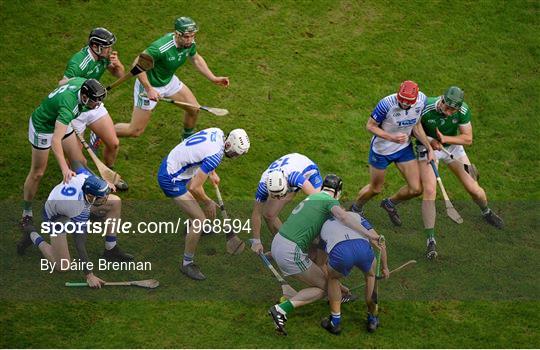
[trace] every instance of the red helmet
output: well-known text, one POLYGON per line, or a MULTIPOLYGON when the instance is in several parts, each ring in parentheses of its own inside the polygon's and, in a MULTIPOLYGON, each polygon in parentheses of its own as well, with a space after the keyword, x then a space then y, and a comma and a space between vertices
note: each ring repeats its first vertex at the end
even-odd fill
POLYGON ((405 104, 409 106, 415 104, 417 99, 419 90, 418 85, 414 81, 406 80, 400 86, 399 90, 397 94, 397 99, 399 103, 405 104))

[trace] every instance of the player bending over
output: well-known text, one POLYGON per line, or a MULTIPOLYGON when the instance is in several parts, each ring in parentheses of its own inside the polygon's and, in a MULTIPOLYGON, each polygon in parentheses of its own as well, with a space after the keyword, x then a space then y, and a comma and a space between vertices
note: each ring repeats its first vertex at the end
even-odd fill
POLYGON ((282 224, 279 215, 284 206, 288 204, 295 196, 298 191, 302 190, 306 195, 310 195, 319 192, 322 184, 322 178, 316 164, 307 157, 301 154, 296 153, 292 153, 284 156, 273 162, 265 171, 262 175, 255 196, 255 201, 251 217, 253 230, 252 250, 257 253, 263 252, 263 246, 260 239, 261 225, 261 218, 263 216, 271 233, 275 235, 278 231, 282 224))
POLYGON ((287 315, 294 309, 320 299, 326 295, 327 285, 326 276, 322 269, 310 260, 307 253, 309 246, 317 238, 324 223, 328 219, 333 217, 348 227, 376 241, 380 237, 374 232, 369 232, 350 214, 341 207, 338 199, 341 195, 342 181, 338 176, 332 174, 326 176, 323 182, 321 192, 310 195, 295 208, 274 237, 271 250, 273 258, 285 276, 290 276, 310 286, 301 290, 294 296, 282 303, 272 306, 269 310, 269 314, 272 318, 277 330, 283 334, 287 334, 284 327, 287 320, 287 315))
MULTIPOLYGON (((446 164, 462 184, 474 201, 480 208, 484 219, 490 224, 499 229, 503 229, 503 220, 489 208, 486 193, 473 176, 466 171, 464 164, 471 168, 471 163, 465 151, 463 145, 472 145, 473 137, 470 109, 464 101, 464 92, 458 87, 452 86, 441 96, 429 98, 422 114, 422 125, 429 139, 430 145, 435 150, 436 166, 439 160, 446 164), (442 150, 446 148, 452 157, 442 150)), ((436 178, 430 164, 425 162, 425 147, 419 143, 418 150, 420 172, 423 188, 422 214, 424 225, 424 229, 427 239, 427 259, 433 259, 437 256, 435 236, 435 228, 436 210, 435 206, 436 192, 436 178)))
MULTIPOLYGON (((165 97, 195 105, 199 105, 191 90, 175 75, 175 71, 189 59, 196 69, 211 82, 226 87, 230 86, 228 77, 216 76, 212 73, 203 57, 198 53, 195 38, 198 28, 197 24, 190 17, 179 17, 175 22, 175 31, 167 34, 154 42, 144 51, 153 58, 154 66, 151 70, 139 74, 134 84, 134 105, 131 123, 119 123, 115 125, 116 132, 119 137, 138 137, 143 133, 150 119, 153 110, 156 106, 159 97, 165 97), (147 96, 140 96, 144 92, 147 96)), ((185 139, 193 134, 198 115, 198 109, 186 107, 184 117, 184 127, 182 137, 185 139)))
MULTIPOLYGON (((383 200, 380 205, 388 214, 390 219, 394 225, 401 226, 401 220, 396 209, 396 205, 403 201, 413 198, 421 194, 421 186, 418 166, 411 142, 411 134, 424 143, 427 139, 420 123, 421 114, 427 97, 418 89, 418 85, 412 81, 404 81, 401 85, 398 93, 387 96, 380 101, 373 111, 367 123, 366 127, 373 135, 371 142, 368 162, 370 166, 370 183, 361 189, 351 210, 363 214, 363 205, 382 191, 386 170, 391 163, 395 163, 407 183, 392 196, 383 200)), ((433 159, 433 151, 428 145, 428 161, 433 159)))
MULTIPOLYGON (((62 80, 59 81, 59 85, 64 85, 70 78, 79 77, 100 80, 106 69, 114 76, 118 78, 122 77, 125 72, 124 66, 119 59, 117 51, 113 51, 112 47, 116 41, 115 35, 106 29, 101 27, 92 29, 89 35, 88 44, 72 56, 67 64, 62 80)), ((109 168, 113 169, 119 149, 119 140, 115 131, 113 122, 104 104, 101 104, 98 108, 82 112, 77 118, 72 121, 73 128, 81 135, 83 135, 87 125, 91 131, 90 136, 90 145, 94 151, 97 151, 101 140, 105 143, 104 155, 104 162, 109 168)), ((116 185, 117 190, 123 191, 128 189, 128 185, 122 180, 116 185)))
MULTIPOLYGON (((368 331, 373 332, 378 328, 379 319, 376 313, 376 304, 372 298, 374 289, 376 264, 377 262, 372 247, 381 251, 382 272, 386 279, 389 275, 385 243, 380 244, 367 236, 351 229, 335 219, 331 218, 324 223, 321 232, 321 246, 327 254, 328 286, 328 296, 331 312, 330 316, 321 322, 321 326, 333 334, 339 334, 341 330, 341 298, 340 279, 349 275, 352 269, 356 266, 364 273, 366 283, 365 298, 368 310, 367 321, 368 331)), ((359 214, 353 213, 354 219, 375 237, 376 233, 369 222, 359 214)))
MULTIPOLYGON (((97 277, 87 268, 88 256, 86 249, 87 227, 83 223, 88 223, 91 213, 105 213, 105 218, 118 219, 121 213, 121 201, 119 197, 110 193, 111 189, 106 181, 94 175, 83 167, 78 165, 77 174, 67 182, 57 185, 51 192, 45 204, 44 211, 44 222, 56 223, 56 222, 80 224, 81 230, 73 233, 76 248, 80 260, 83 264, 87 282, 90 287, 100 288, 104 281, 97 277)), ((25 227, 23 235, 17 245, 17 251, 19 255, 23 255, 28 247, 33 244, 37 247, 49 262, 54 263, 57 270, 61 272, 61 259, 71 260, 65 232, 51 235, 51 244, 47 243, 32 224, 25 227)), ((104 258, 110 261, 132 261, 134 257, 121 251, 117 243, 116 233, 109 224, 106 231, 104 258)))
POLYGON ((85 162, 78 140, 74 134, 70 124, 72 120, 79 116, 82 112, 99 108, 106 95, 106 89, 95 79, 73 78, 50 93, 32 114, 29 121, 28 139, 32 147, 32 154, 31 167, 24 184, 24 198, 21 225, 23 229, 28 225, 33 225, 32 201, 38 190, 39 184, 47 167, 49 151, 51 147, 61 170, 63 177, 63 182, 67 184, 75 173, 69 167, 64 156, 64 151, 71 162, 77 161, 85 162))
MULTIPOLYGON (((206 218, 215 219, 217 205, 205 192, 203 186, 208 177, 213 184, 219 184, 220 179, 215 170, 221 162, 224 154, 229 158, 235 158, 248 152, 250 143, 247 133, 242 129, 233 129, 226 138, 220 128, 209 128, 198 132, 177 145, 163 160, 158 172, 158 183, 166 196, 173 199, 177 206, 193 220, 198 220, 201 224, 206 218), (203 202, 204 210, 200 207, 199 202, 203 202)), ((194 262, 195 251, 201 234, 201 225, 189 225, 186 239, 182 264, 180 268, 181 272, 194 280, 205 280, 205 276, 194 262)))

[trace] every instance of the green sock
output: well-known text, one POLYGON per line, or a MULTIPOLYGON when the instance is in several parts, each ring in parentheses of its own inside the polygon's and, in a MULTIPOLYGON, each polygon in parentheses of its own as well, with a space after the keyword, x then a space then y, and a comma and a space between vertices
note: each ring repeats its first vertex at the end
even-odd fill
POLYGON ((194 134, 194 128, 184 128, 183 134, 182 135, 183 139, 185 139, 189 137, 194 134))
POLYGON ((30 201, 23 201, 23 210, 31 210, 32 208, 32 202, 30 201))
POLYGON ((287 313, 289 313, 293 311, 294 307, 290 300, 286 300, 285 302, 279 304, 279 307, 284 311, 287 313))
POLYGON ((425 228, 424 231, 425 234, 427 239, 434 238, 435 234, 435 232, 434 228, 425 228))

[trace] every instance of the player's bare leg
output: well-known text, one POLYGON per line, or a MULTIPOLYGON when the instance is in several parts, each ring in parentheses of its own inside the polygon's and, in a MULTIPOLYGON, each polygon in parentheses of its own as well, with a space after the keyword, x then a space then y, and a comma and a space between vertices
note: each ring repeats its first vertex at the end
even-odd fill
POLYGON ((292 275, 290 276, 303 282, 311 287, 300 290, 297 294, 281 303, 273 306, 269 309, 269 314, 272 318, 277 329, 284 334, 286 334, 284 327, 287 320, 287 313, 298 307, 311 303, 320 299, 326 295, 327 283, 325 274, 320 267, 313 263, 308 269, 298 274, 292 275))
POLYGON ((115 163, 119 149, 119 145, 120 143, 116 133, 114 124, 109 114, 105 115, 88 126, 104 143, 105 147, 103 155, 104 157, 104 163, 109 167, 113 167, 115 163))
POLYGON ((201 234, 201 230, 202 224, 206 217, 203 211, 196 200, 190 192, 188 192, 183 195, 173 198, 173 200, 180 209, 188 215, 191 220, 185 239, 184 258, 181 269, 182 272, 192 279, 201 280, 207 279, 193 262, 195 253, 201 234), (192 224, 194 220, 198 221, 197 225, 192 224))
POLYGON ((144 110, 135 106, 133 109, 132 116, 130 123, 118 123, 114 125, 115 132, 118 137, 137 137, 141 135, 144 131, 150 119, 152 112, 151 110, 144 110))
POLYGON ((113 226, 113 223, 118 223, 121 216, 121 199, 117 196, 113 194, 109 194, 108 198, 106 203, 98 207, 92 206, 91 211, 92 214, 100 218, 106 224, 105 241, 105 249, 102 257, 109 261, 133 261, 134 257, 133 255, 123 252, 117 244, 117 224, 113 226))
MULTIPOLYGON (((181 107, 185 110, 184 117, 184 128, 182 136, 183 140, 184 139, 192 135, 196 126, 199 110, 195 108, 187 107, 181 107)), ((194 105, 199 106, 196 98, 192 92, 187 85, 183 84, 180 90, 170 96, 171 99, 183 102, 186 102, 194 105)))
POLYGON ((72 134, 62 140, 62 146, 65 155, 68 159, 71 165, 76 161, 86 165, 86 159, 83 154, 80 146, 80 142, 74 132, 72 134))
POLYGON ((428 259, 434 259, 437 255, 436 249, 435 232, 436 210, 436 178, 430 164, 423 161, 418 161, 418 165, 419 167, 423 193, 422 210, 422 217, 424 225, 424 231, 427 241, 426 240, 427 248, 426 255, 428 259))
POLYGON ((339 334, 341 331, 340 323, 341 317, 341 307, 342 291, 341 284, 339 280, 343 275, 335 270, 330 266, 328 264, 328 280, 327 285, 328 293, 328 297, 330 308, 331 313, 329 317, 322 320, 321 322, 321 326, 333 334, 339 334))
POLYGON ((378 326, 379 322, 379 318, 377 312, 377 307, 376 302, 373 298, 373 294, 375 285, 376 273, 375 274, 376 266, 376 259, 374 259, 371 266, 370 270, 364 274, 366 283, 365 290, 365 299, 368 311, 367 322, 368 331, 372 332, 376 330, 378 326))
POLYGON ((364 205, 366 203, 372 198, 382 192, 384 182, 386 169, 378 169, 370 165, 370 183, 363 187, 359 192, 356 201, 354 210, 361 212, 364 205))
POLYGON ((24 200, 23 217, 21 224, 23 229, 33 223, 32 201, 36 194, 41 180, 47 167, 49 151, 49 149, 41 150, 32 147, 32 154, 31 167, 24 184, 23 189, 23 202, 24 200))
POLYGON ((418 196, 422 193, 422 189, 420 179, 418 164, 419 163, 415 160, 405 162, 395 163, 397 167, 408 184, 399 189, 397 193, 390 197, 389 198, 395 205, 401 202, 418 196))
MULTIPOLYGON (((467 173, 462 165, 455 161, 448 164, 450 169, 458 178, 477 205, 481 208, 482 214, 488 223, 500 229, 504 226, 503 220, 498 216, 489 208, 486 194, 483 188, 467 173)), ((457 159, 465 164, 471 164, 470 161, 466 155, 465 155, 457 159)))

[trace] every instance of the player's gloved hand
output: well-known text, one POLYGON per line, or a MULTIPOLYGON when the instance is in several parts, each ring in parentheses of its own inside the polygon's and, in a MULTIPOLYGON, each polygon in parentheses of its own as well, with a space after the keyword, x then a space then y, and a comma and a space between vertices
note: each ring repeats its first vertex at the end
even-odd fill
POLYGON ((207 218, 211 219, 215 219, 218 206, 213 200, 210 200, 204 203, 204 211, 207 218))
POLYGON ((63 177, 63 183, 68 183, 71 179, 72 177, 76 176, 76 173, 70 169, 68 168, 66 168, 66 169, 62 171, 63 177))
POLYGON ((395 134, 391 134, 391 141, 401 144, 403 144, 407 142, 408 140, 408 135, 401 133, 397 133, 395 134))
POLYGON ((155 101, 157 101, 159 99, 160 95, 153 87, 150 87, 150 89, 146 91, 146 92, 148 99, 155 101))
POLYGON ((89 287, 94 288, 101 288, 101 287, 105 282, 105 281, 99 278, 92 273, 88 273, 90 274, 86 275, 86 279, 89 286, 89 287))
POLYGON ((227 87, 230 85, 229 78, 227 77, 216 77, 211 81, 214 83, 221 86, 227 87))
POLYGON ((262 244, 259 239, 257 243, 257 240, 253 240, 252 243, 251 248, 255 253, 260 254, 264 252, 264 249, 262 244))

